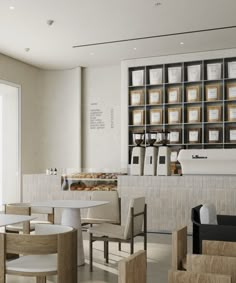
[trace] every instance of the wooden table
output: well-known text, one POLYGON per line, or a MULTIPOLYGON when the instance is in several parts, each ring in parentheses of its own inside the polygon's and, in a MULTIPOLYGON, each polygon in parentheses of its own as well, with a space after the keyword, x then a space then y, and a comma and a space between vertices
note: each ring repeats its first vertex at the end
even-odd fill
POLYGON ((63 208, 61 222, 62 225, 70 226, 77 229, 78 233, 77 234, 77 262, 78 266, 85 264, 84 257, 83 240, 82 236, 81 221, 80 209, 93 207, 107 204, 109 202, 107 201, 102 201, 80 200, 52 200, 50 201, 32 202, 31 205, 32 207, 37 206, 44 207, 63 208))

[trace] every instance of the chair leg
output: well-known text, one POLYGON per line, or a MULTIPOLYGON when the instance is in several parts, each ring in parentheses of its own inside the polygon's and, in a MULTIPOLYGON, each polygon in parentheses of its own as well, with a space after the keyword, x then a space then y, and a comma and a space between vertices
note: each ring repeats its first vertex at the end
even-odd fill
POLYGON ((93 270, 93 249, 92 251, 93 247, 93 243, 92 234, 91 232, 89 235, 89 252, 90 266, 90 272, 94 271, 93 270))
POLYGON ((106 241, 104 241, 104 260, 106 258, 107 250, 106 251, 107 248, 106 241))
POLYGON ((134 209, 135 208, 131 207, 131 232, 130 247, 130 254, 133 254, 134 250, 134 209))
POLYGON ((144 233, 144 250, 147 250, 147 233, 144 233))
POLYGON ((36 277, 36 283, 46 283, 46 277, 44 276, 39 276, 41 277, 36 277))
POLYGON ((145 203, 144 214, 144 250, 147 250, 147 206, 145 203))
POLYGON ((133 254, 134 252, 134 239, 135 238, 131 237, 130 244, 130 254, 133 254))
POLYGON ((109 241, 104 241, 104 251, 106 262, 107 263, 109 263, 109 255, 108 257, 109 253, 109 241))
POLYGON ((121 242, 119 242, 118 245, 118 250, 121 251, 121 242))

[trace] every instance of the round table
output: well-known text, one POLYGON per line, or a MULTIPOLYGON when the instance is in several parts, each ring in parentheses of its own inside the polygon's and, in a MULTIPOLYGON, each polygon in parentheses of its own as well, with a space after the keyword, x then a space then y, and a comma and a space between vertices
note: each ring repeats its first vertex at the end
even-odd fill
POLYGON ((30 203, 32 207, 46 207, 59 208, 63 208, 61 220, 61 224, 63 225, 67 225, 77 229, 77 265, 79 266, 84 264, 84 257, 83 240, 82 235, 81 222, 80 209, 93 207, 107 204, 109 202, 107 201, 101 201, 81 200, 52 200, 48 201, 43 201, 30 203))

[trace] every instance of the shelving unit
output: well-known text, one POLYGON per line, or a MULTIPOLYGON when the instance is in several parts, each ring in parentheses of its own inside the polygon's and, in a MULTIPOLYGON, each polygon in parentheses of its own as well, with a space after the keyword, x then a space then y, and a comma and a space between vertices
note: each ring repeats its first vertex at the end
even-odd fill
POLYGON ((236 62, 236 57, 229 58, 223 58, 173 63, 134 67, 128 69, 129 79, 128 77, 129 84, 128 88, 129 98, 128 106, 129 118, 128 127, 129 145, 129 162, 130 164, 132 149, 135 145, 133 141, 132 133, 142 131, 144 134, 149 132, 165 130, 174 131, 178 131, 180 137, 178 142, 173 142, 169 144, 172 151, 178 151, 182 148, 236 148, 236 140, 230 140, 229 133, 230 129, 236 129, 236 119, 230 122, 228 118, 229 112, 229 106, 236 106, 236 96, 229 100, 227 90, 229 85, 236 88, 236 78, 230 78, 228 74, 228 62, 236 62), (157 84, 150 84, 150 69, 162 69, 162 82, 157 84), (181 72, 180 81, 173 83, 169 82, 168 68, 181 68, 181 72), (189 66, 200 66, 200 78, 195 81, 189 81, 188 74, 189 66), (220 64, 220 77, 216 79, 209 79, 209 70, 213 65, 220 64), (131 95, 133 91, 143 93, 144 97, 139 105, 132 105, 131 100, 131 95), (143 85, 134 85, 132 80, 134 71, 143 71, 143 85), (188 110, 192 107, 192 110, 199 111, 199 121, 188 122, 188 110), (168 115, 168 111, 176 112, 180 111, 179 121, 175 123, 170 123, 168 115), (190 89, 197 89, 197 101, 188 101, 186 92, 190 89), (150 105, 149 96, 150 91, 158 93, 161 97, 158 102, 150 105), (156 124, 150 122, 150 113, 156 110, 157 118, 161 112, 161 119, 160 123, 156 124), (138 125, 134 125, 134 113, 141 113, 139 119, 143 114, 142 122, 138 125), (219 132, 219 139, 215 142, 209 138, 209 129, 211 134, 215 132, 219 132), (192 134, 198 132, 198 139, 194 142, 189 140, 189 134, 190 130, 192 134), (171 101, 171 90, 176 91, 180 95, 176 101, 171 101), (210 100, 212 95, 211 88, 217 88, 217 99, 210 100), (219 112, 217 121, 209 121, 209 117, 214 117, 212 116, 219 112))

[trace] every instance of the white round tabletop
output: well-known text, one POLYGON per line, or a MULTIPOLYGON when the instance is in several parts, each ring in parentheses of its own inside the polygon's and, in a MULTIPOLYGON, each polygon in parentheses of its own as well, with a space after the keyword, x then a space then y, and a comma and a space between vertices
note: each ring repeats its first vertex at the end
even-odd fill
POLYGON ((36 217, 24 215, 17 215, 13 214, 15 215, 7 214, 0 214, 0 226, 3 226, 15 224, 17 223, 29 221, 35 219, 36 217))
POLYGON ((110 202, 106 201, 101 201, 83 200, 49 200, 51 201, 47 201, 33 202, 32 201, 31 206, 40 207, 38 206, 45 207, 64 208, 73 208, 80 209, 98 206, 107 204, 110 202))

